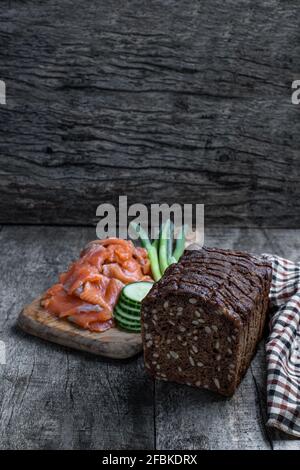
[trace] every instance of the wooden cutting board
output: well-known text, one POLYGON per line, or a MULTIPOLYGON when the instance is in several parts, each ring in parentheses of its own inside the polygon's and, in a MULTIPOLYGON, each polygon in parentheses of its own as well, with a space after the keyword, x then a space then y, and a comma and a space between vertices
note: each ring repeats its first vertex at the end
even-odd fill
POLYGON ((116 359, 125 359, 134 356, 142 351, 142 344, 141 335, 136 333, 130 333, 116 328, 112 328, 102 333, 91 332, 78 327, 65 320, 60 320, 40 306, 40 297, 24 308, 20 314, 18 320, 18 326, 26 332, 46 340, 75 349, 88 352, 96 355, 108 357, 116 359))

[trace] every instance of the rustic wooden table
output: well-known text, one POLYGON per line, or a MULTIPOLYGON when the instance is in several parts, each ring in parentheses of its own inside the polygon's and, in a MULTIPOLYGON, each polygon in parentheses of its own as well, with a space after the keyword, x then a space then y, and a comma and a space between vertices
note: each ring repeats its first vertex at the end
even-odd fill
MULTIPOLYGON (((107 360, 71 350, 28 336, 15 327, 16 318, 23 307, 56 280, 57 276, 79 252, 86 242, 95 237, 95 230, 91 228, 4 226, 0 233, 1 294, 0 313, 0 339, 6 343, 7 365, 0 365, 0 449, 287 449, 300 449, 300 442, 269 430, 266 426, 264 349, 262 345, 239 389, 232 399, 225 399, 211 393, 169 383, 153 382, 144 371, 142 356, 126 362, 107 360)), ((296 260, 299 256, 300 245, 299 230, 256 230, 216 228, 206 231, 206 244, 231 248, 238 247, 258 253, 271 252, 296 260)))

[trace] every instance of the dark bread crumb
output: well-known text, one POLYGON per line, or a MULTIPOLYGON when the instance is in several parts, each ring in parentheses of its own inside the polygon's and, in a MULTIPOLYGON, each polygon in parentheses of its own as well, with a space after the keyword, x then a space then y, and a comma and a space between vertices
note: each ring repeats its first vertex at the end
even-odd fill
POLYGON ((267 262, 247 253, 204 247, 200 250, 186 250, 179 263, 170 266, 160 281, 156 283, 142 303, 142 333, 144 348, 145 366, 153 377, 164 380, 169 380, 212 390, 231 397, 240 382, 250 363, 263 332, 268 304, 268 297, 271 279, 271 265, 267 262))

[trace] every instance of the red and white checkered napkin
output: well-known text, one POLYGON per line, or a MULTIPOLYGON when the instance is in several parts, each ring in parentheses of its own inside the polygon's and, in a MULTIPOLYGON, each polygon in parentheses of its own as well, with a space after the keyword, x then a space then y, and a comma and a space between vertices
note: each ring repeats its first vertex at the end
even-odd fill
POLYGON ((270 306, 274 309, 270 319, 270 333, 266 344, 267 362, 267 385, 268 425, 294 436, 300 437, 300 310, 300 263, 294 263, 282 258, 266 254, 262 256, 272 262, 273 271, 270 295, 270 306))

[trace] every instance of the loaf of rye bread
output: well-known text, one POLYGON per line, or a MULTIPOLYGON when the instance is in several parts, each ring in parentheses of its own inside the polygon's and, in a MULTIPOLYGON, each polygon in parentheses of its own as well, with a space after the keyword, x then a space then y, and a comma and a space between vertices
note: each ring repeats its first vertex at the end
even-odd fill
POLYGON ((142 331, 145 365, 152 376, 158 379, 173 381, 211 390, 226 396, 233 394, 245 373, 256 350, 257 345, 262 335, 265 322, 272 271, 269 263, 247 253, 235 251, 204 247, 199 250, 186 250, 179 263, 170 266, 160 281, 156 283, 142 303, 142 331))

